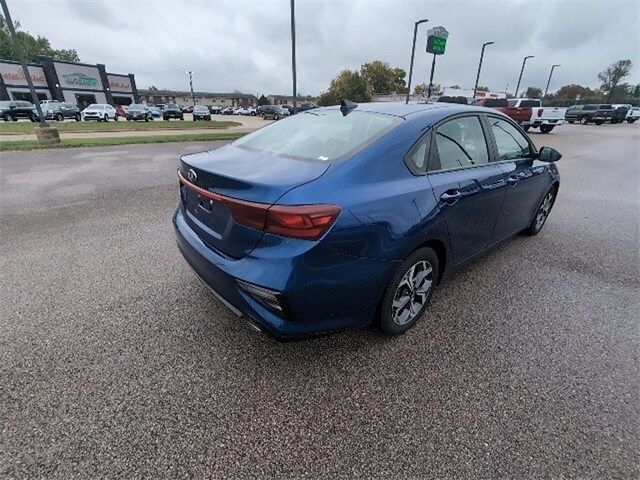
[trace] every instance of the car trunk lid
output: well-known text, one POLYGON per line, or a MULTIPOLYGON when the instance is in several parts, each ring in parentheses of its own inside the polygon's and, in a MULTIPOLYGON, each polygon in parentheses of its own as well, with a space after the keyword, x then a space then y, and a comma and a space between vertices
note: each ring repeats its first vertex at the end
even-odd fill
POLYGON ((235 207, 249 202, 269 206, 276 202, 283 194, 295 187, 318 178, 329 168, 327 164, 297 160, 275 155, 268 152, 258 152, 229 145, 221 149, 183 156, 181 160, 180 173, 185 180, 181 182, 181 199, 187 222, 200 238, 221 253, 232 258, 242 258, 253 250, 264 233, 257 222, 254 227, 239 223, 234 219, 235 207))

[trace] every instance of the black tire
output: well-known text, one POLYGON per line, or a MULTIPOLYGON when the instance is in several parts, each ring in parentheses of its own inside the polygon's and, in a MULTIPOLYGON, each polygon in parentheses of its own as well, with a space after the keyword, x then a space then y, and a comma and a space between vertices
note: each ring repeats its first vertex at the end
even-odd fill
POLYGON ((554 205, 557 195, 557 190, 555 186, 552 186, 547 192, 540 203, 538 208, 529 226, 524 231, 525 234, 531 236, 537 235, 543 227, 554 205), (546 203, 549 196, 550 197, 549 204, 546 203), (543 215, 543 218, 539 219, 539 215, 543 215))
POLYGON ((530 126, 522 126, 522 129, 526 132, 528 132, 530 128, 530 126))
POLYGON ((569 125, 570 124, 574 124, 575 121, 573 120, 568 120, 569 125))
POLYGON ((582 116, 581 118, 580 116, 579 122, 581 125, 585 125, 589 123, 589 118, 586 116, 582 116))
POLYGON ((149 122, 149 118, 146 114, 144 120, 146 121, 144 122, 149 122))
POLYGON ((165 121, 169 121, 169 118, 165 117, 163 117, 164 122, 165 121))
POLYGON ((13 122, 17 122, 18 120, 18 118, 14 116, 14 117, 11 118, 11 119, 13 122))
POLYGON ((431 248, 420 248, 412 253, 398 268, 387 286, 380 303, 377 320, 382 331, 389 335, 398 335, 406 332, 416 323, 427 308, 437 282, 439 271, 438 257, 431 248), (431 268, 430 272, 426 273, 420 281, 424 281, 422 287, 410 281, 411 272, 414 268, 418 269, 415 274, 419 275, 431 268), (399 307, 394 305, 394 299, 398 302, 397 296, 404 293, 408 300, 399 307), (423 301, 415 304, 416 309, 412 309, 414 299, 423 301), (422 293, 415 293, 421 288, 426 290, 422 293))
POLYGON ((59 122, 65 121, 64 120, 64 116, 60 113, 59 112, 56 116, 56 120, 59 122))
POLYGON ((5 113, 2 118, 6 122, 8 122, 12 120, 11 115, 7 113, 5 113))
POLYGON ((629 124, 633 124, 637 119, 627 119, 627 121, 629 124))
POLYGON ((546 134, 551 132, 553 130, 554 126, 555 125, 541 125, 540 127, 540 131, 542 134, 546 134))
POLYGON ((106 113, 103 118, 104 121, 107 122, 108 122, 108 116, 106 113))
POLYGON ((80 122, 81 120, 81 115, 82 114, 79 113, 75 114, 74 118, 76 122, 80 122))
POLYGON ((180 118, 180 121, 184 121, 184 117, 182 115, 180 118))
POLYGON ((601 125, 605 122, 601 120, 594 120, 594 124, 597 125, 601 125))

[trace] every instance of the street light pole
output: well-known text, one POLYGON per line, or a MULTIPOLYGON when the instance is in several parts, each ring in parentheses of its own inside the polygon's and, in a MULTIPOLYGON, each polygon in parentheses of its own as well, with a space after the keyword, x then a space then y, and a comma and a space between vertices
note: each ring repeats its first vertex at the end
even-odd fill
POLYGON ((18 57, 24 74, 37 112, 41 128, 48 128, 49 126, 44 117, 39 100, 35 91, 30 73, 28 70, 24 56, 16 34, 13 22, 9 12, 7 4, 5 0, 0 0, 4 14, 5 19, 13 42, 14 47, 18 57))
POLYGON ((297 89, 296 66, 296 50, 295 27, 295 9, 294 0, 290 0, 290 20, 291 24, 292 60, 292 71, 293 93, 293 109, 294 115, 297 111, 297 89))
POLYGON ((513 97, 517 98, 521 81, 521 80, 526 62, 529 58, 534 58, 534 56, 527 56, 525 57, 524 57, 517 85, 515 92, 515 96, 513 97))
POLYGON ((193 75, 195 72, 194 70, 187 70, 186 72, 189 76, 190 85, 190 89, 192 100, 193 106, 194 108, 196 104, 195 100, 195 96, 193 88, 193 83, 192 79, 193 75))
POLYGON ((478 67, 476 80, 475 83, 474 87, 473 96, 475 99, 477 88, 478 86, 481 69, 485 47, 489 45, 494 44, 494 42, 487 42, 482 45, 481 54, 478 67))
POLYGON ((411 84, 412 76, 414 61, 415 49, 417 34, 417 29, 419 24, 423 23, 428 22, 428 19, 422 19, 415 22, 414 27, 413 39, 410 66, 408 82, 406 98, 406 104, 408 104, 410 93, 411 84))
POLYGON ((432 90, 434 72, 436 59, 436 55, 434 52, 433 56, 429 82, 427 96, 427 102, 430 99, 432 90))
POLYGON ((553 64, 551 68, 550 73, 547 84, 545 90, 544 94, 543 99, 546 98, 550 83, 554 69, 561 66, 561 64, 553 64))

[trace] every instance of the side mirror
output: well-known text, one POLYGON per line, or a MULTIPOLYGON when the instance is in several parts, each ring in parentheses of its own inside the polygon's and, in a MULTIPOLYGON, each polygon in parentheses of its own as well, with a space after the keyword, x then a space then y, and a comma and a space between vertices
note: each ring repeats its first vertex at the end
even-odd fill
POLYGON ((550 163, 558 161, 562 156, 562 154, 553 148, 544 146, 540 149, 538 153, 538 160, 545 162, 550 163))

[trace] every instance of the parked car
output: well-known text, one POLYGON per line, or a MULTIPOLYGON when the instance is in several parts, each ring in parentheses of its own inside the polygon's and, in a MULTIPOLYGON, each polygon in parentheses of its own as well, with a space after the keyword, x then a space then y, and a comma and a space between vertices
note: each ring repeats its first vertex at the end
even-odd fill
POLYGON ((86 121, 90 120, 105 121, 105 122, 111 119, 117 121, 117 114, 116 109, 112 106, 108 104, 91 104, 82 111, 82 118, 86 121))
POLYGON ((507 107, 494 107, 514 120, 526 131, 530 128, 540 128, 540 132, 544 134, 551 132, 555 126, 563 124, 565 116, 565 109, 558 107, 542 107, 541 99, 535 99, 519 98, 517 99, 507 99, 507 107))
POLYGON ((282 107, 280 108, 287 110, 289 114, 289 115, 293 115, 295 113, 292 105, 283 104, 279 106, 282 107))
POLYGON ((437 100, 438 103, 447 103, 462 104, 467 105, 469 102, 467 98, 468 97, 460 96, 440 96, 437 100))
POLYGON ((161 112, 165 109, 166 105, 167 104, 157 104, 156 106, 161 112))
POLYGON ((575 105, 568 108, 565 113, 565 120, 570 123, 577 121, 581 124, 585 125, 593 121, 596 125, 600 125, 609 120, 610 120, 613 115, 613 107, 609 104, 586 104, 584 105, 575 105))
POLYGON ((222 109, 222 106, 210 105, 208 108, 211 114, 220 114, 222 109))
POLYGON ((471 104, 477 106, 483 106, 489 108, 503 108, 508 107, 508 102, 506 98, 475 98, 471 104))
POLYGON ((179 106, 175 104, 167 104, 162 112, 163 120, 169 121, 172 117, 180 120, 184 120, 184 114, 179 106))
POLYGON ((144 104, 130 104, 126 116, 126 121, 135 121, 142 120, 146 122, 153 120, 153 116, 148 106, 144 104))
POLYGON ((316 104, 310 103, 309 103, 306 102, 301 104, 298 110, 298 112, 301 112, 313 109, 318 108, 316 104))
POLYGON ((81 113, 79 108, 74 104, 70 102, 52 101, 48 101, 44 103, 41 102, 41 109, 46 120, 53 120, 62 121, 66 118, 74 119, 77 121, 81 121, 81 113))
POLYGON ((189 105, 185 106, 180 106, 179 108, 181 109, 182 113, 192 113, 194 109, 194 107, 189 105))
POLYGON ((209 110, 206 106, 202 105, 198 105, 194 107, 193 112, 193 121, 200 120, 198 119, 209 121, 211 121, 211 114, 209 110))
POLYGON ((269 104, 270 105, 261 105, 256 108, 256 115, 261 116, 262 116, 265 111, 266 110, 271 107, 273 106, 269 104))
POLYGON ((328 107, 302 113, 257 130, 222 148, 181 156, 179 169, 180 201, 173 218, 179 248, 186 261, 226 305, 264 332, 290 339, 376 322, 387 335, 401 334, 414 325, 426 309, 436 285, 502 241, 522 231, 534 236, 543 228, 555 201, 561 179, 555 163, 562 155, 548 146, 538 149, 515 122, 498 111, 460 105, 385 103, 359 105, 343 101, 341 107, 328 107))
POLYGON ((229 115, 233 114, 234 108, 234 107, 229 106, 231 107, 227 107, 223 109, 222 108, 221 114, 228 115, 229 115))
POLYGON ((147 108, 148 108, 150 113, 153 118, 159 118, 163 115, 161 111, 158 107, 153 104, 146 104, 147 108))
POLYGON ((624 119, 629 123, 633 123, 640 118, 640 107, 634 107, 630 104, 613 104, 612 107, 617 109, 624 106, 627 110, 626 115, 624 119))
POLYGON ((238 114, 248 116, 255 116, 256 114, 256 109, 255 109, 251 107, 242 107, 238 110, 238 114))
POLYGON ((121 105, 117 105, 113 108, 115 108, 118 116, 121 116, 126 118, 127 114, 127 106, 121 105))
POLYGON ((5 122, 12 121, 16 121, 22 118, 29 119, 34 122, 38 120, 38 116, 34 105, 26 101, 21 101, 12 100, 8 101, 0 101, 0 116, 5 122))
POLYGON ((270 119, 279 120, 290 115, 289 110, 280 105, 271 105, 266 107, 268 108, 263 109, 262 118, 265 119, 270 119))

